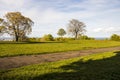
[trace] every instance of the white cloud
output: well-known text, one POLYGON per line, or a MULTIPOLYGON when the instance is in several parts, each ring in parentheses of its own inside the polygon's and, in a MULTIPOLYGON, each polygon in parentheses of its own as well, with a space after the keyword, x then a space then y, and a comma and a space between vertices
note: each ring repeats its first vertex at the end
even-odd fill
POLYGON ((100 33, 98 32, 109 33, 120 33, 120 28, 118 27, 107 27, 105 28, 99 28, 93 29, 93 32, 97 32, 100 33))
POLYGON ((65 27, 70 19, 75 18, 82 21, 86 23, 88 28, 87 27, 88 34, 89 32, 92 36, 93 33, 90 32, 92 27, 93 30, 94 28, 93 32, 98 32, 96 33, 105 32, 110 32, 113 30, 114 33, 117 28, 115 27, 108 27, 111 26, 120 26, 119 22, 120 20, 120 0, 84 0, 80 1, 66 0, 41 0, 37 1, 33 0, 9 0, 11 1, 5 0, 0 0, 0 7, 1 14, 0 12, 0 17, 7 12, 14 11, 19 11, 23 13, 23 15, 24 15, 31 18, 35 23, 35 27, 34 25, 33 30, 32 36, 33 35, 37 36, 40 34, 48 33, 52 33, 51 32, 55 35, 57 30, 61 27, 67 28, 65 27), (37 34, 37 32, 38 32, 42 32, 38 34, 38 35, 37 34), (101 26, 100 28, 96 28, 99 26, 101 26), (36 33, 36 29, 37 31, 36 33))
POLYGON ((4 0, 0 0, 1 1, 6 4, 8 5, 12 5, 10 4, 15 5, 23 5, 25 0, 9 0, 11 1, 4 0))
POLYGON ((101 28, 97 28, 92 30, 94 31, 92 32, 100 32, 104 30, 101 28))
POLYGON ((6 9, 9 8, 7 9, 14 8, 19 8, 25 5, 25 0, 8 0, 10 1, 6 0, 0 0, 1 6, 6 7, 6 9))

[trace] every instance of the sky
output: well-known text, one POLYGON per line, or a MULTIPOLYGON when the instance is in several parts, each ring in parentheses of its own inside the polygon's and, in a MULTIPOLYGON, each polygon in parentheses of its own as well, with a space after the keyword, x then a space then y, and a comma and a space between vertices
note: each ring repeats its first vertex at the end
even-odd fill
MULTIPOLYGON (((66 30, 67 32, 67 27, 70 20, 72 19, 76 19, 80 21, 85 23, 87 32, 85 34, 91 37, 109 37, 113 34, 119 34, 120 36, 120 0, 0 0, 0 18, 4 18, 4 15, 8 12, 21 12, 22 14, 23 15, 30 18, 30 19, 34 21, 34 25, 32 28, 32 33, 28 36, 33 37, 41 37, 46 34, 51 34, 56 37, 57 37, 57 33, 60 28, 62 28, 66 30)), ((71 35, 66 35, 69 36, 71 35)))

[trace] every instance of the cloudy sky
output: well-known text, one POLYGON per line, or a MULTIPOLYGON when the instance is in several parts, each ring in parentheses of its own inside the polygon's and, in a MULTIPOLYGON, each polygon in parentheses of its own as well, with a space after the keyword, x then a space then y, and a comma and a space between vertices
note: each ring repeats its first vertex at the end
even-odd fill
POLYGON ((109 37, 112 33, 120 34, 120 0, 0 0, 0 16, 2 19, 4 15, 8 12, 12 12, 17 11, 21 12, 24 16, 31 18, 34 22, 33 31, 31 35, 29 36, 34 37, 40 37, 44 35, 49 33, 55 36, 57 36, 57 34, 56 34, 59 28, 63 28, 66 30, 67 25, 71 19, 77 19, 80 21, 85 23, 86 25, 86 31, 87 29, 86 35, 90 36, 91 37, 109 37))

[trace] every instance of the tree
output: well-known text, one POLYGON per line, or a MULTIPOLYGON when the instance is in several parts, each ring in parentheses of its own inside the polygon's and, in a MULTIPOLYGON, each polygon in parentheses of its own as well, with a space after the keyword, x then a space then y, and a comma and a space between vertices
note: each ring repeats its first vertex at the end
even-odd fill
POLYGON ((7 25, 3 25, 7 28, 7 33, 15 37, 15 41, 19 42, 18 41, 23 39, 20 38, 24 38, 23 37, 27 35, 25 34, 30 34, 32 30, 31 26, 33 25, 33 21, 29 18, 24 16, 19 12, 10 12, 5 15, 6 21, 4 20, 6 24, 7 25))
POLYGON ((64 29, 62 28, 61 27, 58 31, 57 35, 61 36, 61 37, 65 35, 66 33, 64 29))
POLYGON ((116 34, 113 34, 110 38, 110 40, 115 40, 116 41, 120 40, 120 36, 116 34))
POLYGON ((86 27, 84 23, 79 21, 75 19, 72 19, 69 23, 67 28, 69 33, 71 33, 74 37, 75 35, 75 39, 79 38, 78 37, 78 35, 81 35, 86 31, 85 28, 86 27))

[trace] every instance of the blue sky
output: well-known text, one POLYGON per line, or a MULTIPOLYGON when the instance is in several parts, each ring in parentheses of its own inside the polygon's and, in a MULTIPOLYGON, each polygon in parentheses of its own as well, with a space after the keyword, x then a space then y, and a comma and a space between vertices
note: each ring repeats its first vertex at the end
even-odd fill
POLYGON ((66 30, 69 20, 73 19, 77 19, 80 21, 85 23, 87 32, 85 34, 91 37, 109 37, 112 33, 120 34, 120 0, 8 0, 0 0, 0 16, 2 19, 5 13, 10 12, 18 11, 22 13, 23 15, 28 17, 32 19, 35 23, 33 27, 33 32, 28 36, 35 37, 40 37, 44 35, 49 33, 55 36, 57 36, 57 34, 56 34, 59 28, 63 28, 66 30))

